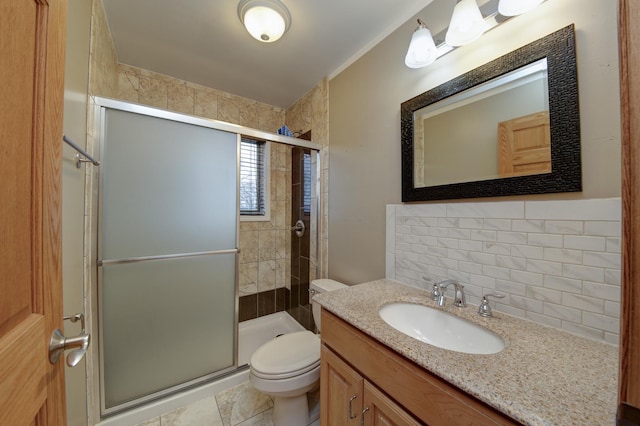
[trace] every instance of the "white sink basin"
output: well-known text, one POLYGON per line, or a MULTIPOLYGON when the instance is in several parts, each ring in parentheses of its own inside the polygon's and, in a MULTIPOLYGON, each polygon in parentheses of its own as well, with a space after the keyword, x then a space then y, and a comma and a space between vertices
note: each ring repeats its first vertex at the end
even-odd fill
POLYGON ((497 353, 504 349, 504 341, 499 335, 485 328, 440 310, 417 304, 397 302, 385 305, 379 311, 380 317, 388 324, 397 330, 411 337, 440 348, 471 354, 492 354, 497 353))

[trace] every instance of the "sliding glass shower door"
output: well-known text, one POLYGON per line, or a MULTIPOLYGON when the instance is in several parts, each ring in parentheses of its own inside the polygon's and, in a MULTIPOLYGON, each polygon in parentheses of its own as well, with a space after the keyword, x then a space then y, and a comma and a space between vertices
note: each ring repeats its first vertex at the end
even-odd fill
POLYGON ((103 119, 99 241, 98 250, 102 410, 107 414, 232 370, 236 365, 236 319, 238 194, 237 171, 238 138, 236 134, 166 119, 113 109, 105 109, 103 119))

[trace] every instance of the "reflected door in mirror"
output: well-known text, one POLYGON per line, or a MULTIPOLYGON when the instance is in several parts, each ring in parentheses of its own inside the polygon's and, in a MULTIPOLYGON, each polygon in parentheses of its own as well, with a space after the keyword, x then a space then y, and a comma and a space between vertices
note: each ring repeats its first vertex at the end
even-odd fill
POLYGON ((505 177, 540 174, 551 172, 551 161, 549 115, 547 111, 543 111, 514 119, 505 121, 498 124, 498 172, 500 177, 505 177))

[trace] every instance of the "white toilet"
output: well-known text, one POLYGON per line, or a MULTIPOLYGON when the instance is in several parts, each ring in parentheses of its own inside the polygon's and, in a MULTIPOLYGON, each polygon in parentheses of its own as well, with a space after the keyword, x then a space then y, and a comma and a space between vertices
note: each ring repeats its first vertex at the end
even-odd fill
MULTIPOLYGON (((250 381, 256 389, 274 398, 273 420, 276 426, 305 426, 317 420, 317 414, 310 417, 307 399, 307 392, 315 389, 319 384, 320 372, 320 337, 309 331, 302 331, 285 334, 269 341, 256 350, 250 358, 250 381)), ((311 282, 310 297, 314 294, 345 288, 344 284, 328 279, 318 279, 311 282)), ((320 330, 320 306, 312 302, 313 317, 318 330, 320 330)))

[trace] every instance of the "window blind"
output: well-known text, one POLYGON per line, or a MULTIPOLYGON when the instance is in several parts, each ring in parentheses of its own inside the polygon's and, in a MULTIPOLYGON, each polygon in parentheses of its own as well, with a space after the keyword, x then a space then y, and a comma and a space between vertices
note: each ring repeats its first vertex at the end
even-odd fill
POLYGON ((245 138, 241 138, 240 161, 240 213, 243 215, 265 215, 265 142, 245 138))

